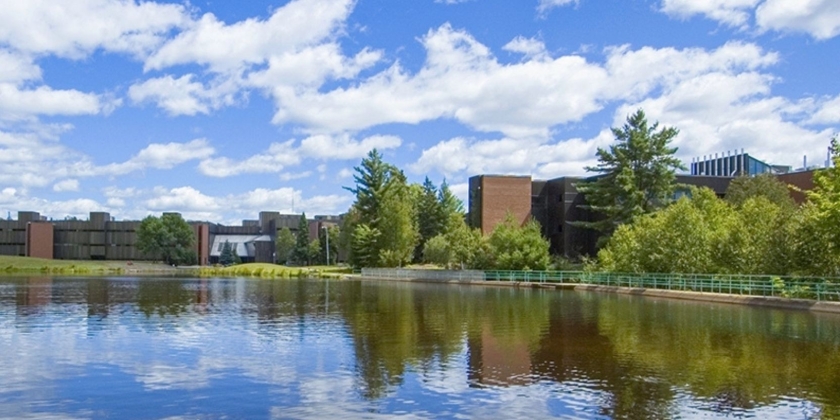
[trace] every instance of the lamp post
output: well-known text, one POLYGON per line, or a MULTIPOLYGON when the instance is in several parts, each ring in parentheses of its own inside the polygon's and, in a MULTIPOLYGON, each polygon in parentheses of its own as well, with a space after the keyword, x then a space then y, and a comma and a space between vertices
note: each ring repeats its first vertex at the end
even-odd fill
POLYGON ((330 252, 329 241, 329 234, 328 227, 325 225, 321 228, 324 229, 326 240, 326 265, 329 266, 330 264, 330 255, 329 250, 330 252))

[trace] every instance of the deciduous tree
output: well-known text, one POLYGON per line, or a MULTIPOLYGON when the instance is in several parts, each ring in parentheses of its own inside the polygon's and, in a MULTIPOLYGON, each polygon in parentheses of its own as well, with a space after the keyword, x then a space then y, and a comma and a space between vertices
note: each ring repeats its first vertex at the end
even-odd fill
POLYGON ((142 252, 154 258, 159 258, 168 264, 178 265, 188 263, 196 259, 195 254, 192 249, 194 242, 194 233, 189 224, 177 213, 165 213, 160 218, 149 215, 138 225, 136 247, 142 252))

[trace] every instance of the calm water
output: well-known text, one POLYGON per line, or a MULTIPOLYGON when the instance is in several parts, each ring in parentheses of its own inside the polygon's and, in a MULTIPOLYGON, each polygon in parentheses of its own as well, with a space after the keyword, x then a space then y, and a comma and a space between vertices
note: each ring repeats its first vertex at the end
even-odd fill
POLYGON ((840 418, 840 316, 575 292, 347 281, 148 279, 0 278, 0 417, 13 418, 500 418, 840 418))

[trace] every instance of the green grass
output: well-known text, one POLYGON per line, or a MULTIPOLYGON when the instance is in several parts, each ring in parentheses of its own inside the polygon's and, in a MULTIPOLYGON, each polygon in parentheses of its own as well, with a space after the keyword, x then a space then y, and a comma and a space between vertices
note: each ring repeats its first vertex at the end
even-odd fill
MULTIPOLYGON (((37 258, 14 256, 0 256, 0 273, 6 273, 10 274, 23 273, 76 274, 121 274, 127 271, 127 269, 147 269, 154 264, 146 263, 141 263, 137 266, 128 266, 126 261, 93 261, 71 260, 54 260, 37 258)), ((158 269, 164 266, 157 265, 158 269)))
POLYGON ((267 263, 248 263, 225 267, 200 267, 198 271, 199 276, 204 277, 223 276, 250 277, 269 278, 273 279, 280 278, 340 278, 351 271, 348 267, 326 266, 290 267, 267 263))
POLYGON ((179 269, 162 264, 142 261, 102 261, 80 260, 55 260, 14 256, 0 256, 0 274, 100 275, 149 274, 172 273, 189 274, 205 277, 219 276, 224 277, 294 278, 314 277, 319 278, 340 278, 352 272, 350 268, 337 266, 290 267, 265 263, 253 263, 243 264, 227 267, 202 267, 179 269))

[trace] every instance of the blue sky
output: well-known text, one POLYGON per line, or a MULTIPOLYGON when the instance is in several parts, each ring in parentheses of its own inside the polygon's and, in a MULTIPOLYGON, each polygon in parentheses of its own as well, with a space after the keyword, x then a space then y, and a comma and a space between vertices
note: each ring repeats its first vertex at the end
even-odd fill
POLYGON ((261 210, 334 214, 345 212, 354 199, 342 186, 352 186, 352 169, 373 146, 417 183, 427 176, 439 184, 444 178, 464 200, 469 176, 483 173, 528 174, 540 179, 583 174, 583 167, 594 163, 595 150, 613 142, 609 127, 621 125, 628 114, 642 107, 650 119, 681 130, 675 142, 682 160, 742 148, 767 162, 797 166, 824 163, 827 144, 840 125, 840 3, 835 0, 631 0, 610 2, 590 0, 423 0, 409 1, 361 0, 228 1, 40 0, 0 0, 0 212, 32 210, 56 219, 106 210, 119 219, 135 219, 165 211, 179 211, 189 219, 231 223, 256 217, 261 210))

